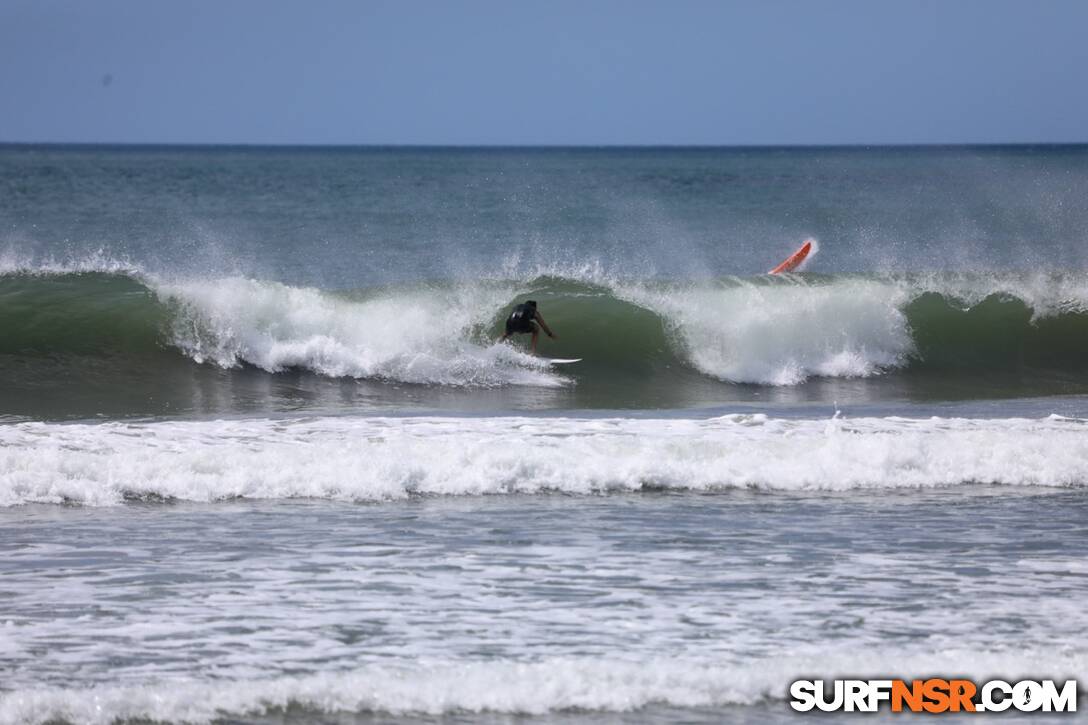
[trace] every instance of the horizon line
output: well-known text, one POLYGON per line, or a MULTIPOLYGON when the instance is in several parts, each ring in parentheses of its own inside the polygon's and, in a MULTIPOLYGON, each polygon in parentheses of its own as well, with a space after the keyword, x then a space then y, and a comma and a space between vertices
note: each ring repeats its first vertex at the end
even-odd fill
POLYGON ((487 150, 629 150, 643 149, 650 150, 673 149, 677 150, 748 149, 758 150, 785 149, 960 148, 1057 147, 1088 146, 1088 141, 920 142, 862 143, 773 143, 709 144, 702 143, 592 144, 532 144, 482 143, 277 143, 247 142, 170 142, 62 141, 0 141, 0 147, 122 147, 145 148, 203 148, 324 149, 487 150))

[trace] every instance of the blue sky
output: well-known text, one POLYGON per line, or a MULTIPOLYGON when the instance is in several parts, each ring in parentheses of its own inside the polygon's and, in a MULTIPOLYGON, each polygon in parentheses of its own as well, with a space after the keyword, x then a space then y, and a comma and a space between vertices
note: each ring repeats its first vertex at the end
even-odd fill
POLYGON ((415 144, 802 144, 1088 142, 1088 2, 977 0, 674 2, 598 1, 311 2, 95 0, 0 0, 0 142, 415 144))

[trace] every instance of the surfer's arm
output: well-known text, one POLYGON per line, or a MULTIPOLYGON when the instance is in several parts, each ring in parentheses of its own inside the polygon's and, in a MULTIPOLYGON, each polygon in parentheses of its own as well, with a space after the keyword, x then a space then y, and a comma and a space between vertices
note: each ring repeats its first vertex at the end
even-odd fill
POLYGON ((538 311, 535 315, 535 320, 539 323, 541 327, 544 331, 551 339, 556 337, 552 331, 543 319, 538 311))

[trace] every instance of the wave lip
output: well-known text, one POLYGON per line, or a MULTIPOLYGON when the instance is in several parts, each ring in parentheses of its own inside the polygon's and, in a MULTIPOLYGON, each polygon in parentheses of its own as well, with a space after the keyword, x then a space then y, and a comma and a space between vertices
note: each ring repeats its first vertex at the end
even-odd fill
POLYGON ((549 371, 545 363, 510 346, 493 346, 484 330, 511 293, 506 286, 466 285, 451 289, 409 288, 363 297, 243 278, 171 282, 141 273, 102 271, 19 271, 0 276, 0 321, 8 332, 0 343, 0 354, 144 357, 173 350, 197 362, 232 368, 246 364, 272 373, 301 368, 324 376, 377 379, 395 382, 470 387, 491 387, 514 384, 550 387, 565 386, 569 380, 549 371))
POLYGON ((811 377, 868 377, 887 369, 905 366, 914 350, 909 324, 901 308, 906 292, 873 280, 841 280, 831 284, 810 284, 800 279, 782 281, 754 280, 732 280, 731 284, 663 291, 644 288, 625 289, 621 294, 659 313, 695 369, 725 381, 785 386, 798 384, 811 377))
POLYGON ((575 277, 537 276, 527 279, 460 281, 353 291, 331 291, 239 277, 174 281, 105 264, 102 270, 51 271, 47 269, 0 272, 0 355, 112 357, 139 360, 139 367, 193 362, 227 369, 246 366, 272 373, 301 369, 321 376, 467 388, 518 385, 559 388, 572 382, 683 385, 677 378, 696 374, 729 383, 794 386, 812 378, 862 378, 908 371, 936 377, 953 368, 1088 385, 1083 363, 1088 357, 1088 283, 1074 275, 922 275, 909 278, 799 275, 690 281, 605 279, 596 269, 572 271, 575 277), (536 297, 560 340, 543 342, 544 354, 585 359, 564 377, 513 345, 494 345, 504 314, 514 302, 536 297))
POLYGON ((985 483, 1024 486, 1080 487, 1088 484, 1088 441, 1083 420, 1062 418, 989 420, 875 418, 785 421, 758 415, 732 415, 708 420, 583 419, 573 418, 350 418, 82 424, 18 423, 0 427, 0 506, 34 503, 72 503, 92 506, 116 505, 132 499, 202 501, 296 498, 383 501, 421 495, 541 494, 554 492, 585 495, 660 489, 706 491, 751 488, 785 492, 909 488, 985 483))
POLYGON ((560 385, 563 379, 544 372, 540 361, 505 346, 482 346, 469 341, 474 331, 489 322, 500 302, 495 291, 463 286, 451 294, 424 289, 399 292, 362 300, 346 299, 319 290, 239 278, 183 284, 158 285, 155 292, 175 308, 169 340, 194 360, 231 368, 243 362, 273 373, 290 368, 304 368, 331 377, 375 378, 412 383, 483 386, 510 384, 560 385))

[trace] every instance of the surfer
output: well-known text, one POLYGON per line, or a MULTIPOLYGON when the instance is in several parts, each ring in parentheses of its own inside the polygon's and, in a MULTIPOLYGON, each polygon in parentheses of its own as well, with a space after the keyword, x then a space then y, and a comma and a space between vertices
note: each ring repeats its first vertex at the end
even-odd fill
POLYGON ((540 328, 551 338, 556 340, 556 336, 550 329, 538 311, 536 301, 529 300, 521 304, 516 305, 505 324, 505 331, 498 342, 502 342, 515 333, 531 333, 531 351, 535 354, 540 328))

